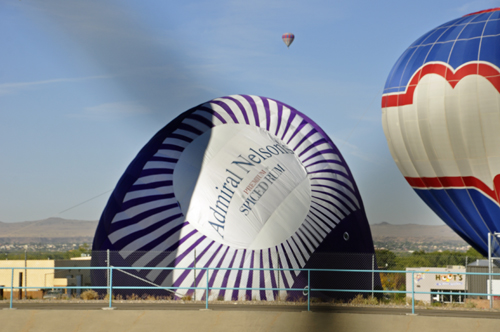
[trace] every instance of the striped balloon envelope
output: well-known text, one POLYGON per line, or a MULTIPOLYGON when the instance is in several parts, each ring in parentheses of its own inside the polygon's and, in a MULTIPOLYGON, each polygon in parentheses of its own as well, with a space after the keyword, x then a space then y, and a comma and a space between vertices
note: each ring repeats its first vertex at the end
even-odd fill
MULTIPOLYGON (((307 286, 307 273, 297 269, 312 268, 331 268, 372 269, 373 243, 360 195, 351 173, 339 151, 320 127, 302 113, 276 100, 248 95, 235 95, 215 99, 186 111, 158 132, 146 145, 128 167, 111 196, 100 220, 93 243, 92 266, 134 267, 114 271, 113 285, 156 287, 166 287, 178 297, 194 296, 199 299, 206 295, 204 288, 209 284, 211 299, 239 300, 244 299, 271 300, 284 296, 285 290, 279 292, 276 288, 302 289, 307 286), (354 259, 346 253, 368 253, 354 259), (218 268, 208 272, 202 268, 218 268), (195 293, 190 287, 200 287, 195 293)), ((340 288, 371 289, 375 283, 371 275, 340 276, 324 273, 310 280, 315 288, 340 288)), ((93 273, 93 285, 107 285, 104 269, 93 273)), ((303 297, 302 291, 293 294, 303 297)), ((331 293, 325 296, 336 297, 331 293)))
POLYGON ((285 44, 286 44, 287 48, 291 45, 294 40, 295 37, 294 34, 290 33, 286 33, 282 35, 282 39, 285 44))
POLYGON ((481 253, 486 254, 488 250, 488 233, 500 232, 500 181, 500 40, 500 8, 475 13, 458 18, 435 28, 416 40, 401 56, 389 74, 382 99, 383 125, 391 153, 403 175, 419 196, 458 234, 481 253))

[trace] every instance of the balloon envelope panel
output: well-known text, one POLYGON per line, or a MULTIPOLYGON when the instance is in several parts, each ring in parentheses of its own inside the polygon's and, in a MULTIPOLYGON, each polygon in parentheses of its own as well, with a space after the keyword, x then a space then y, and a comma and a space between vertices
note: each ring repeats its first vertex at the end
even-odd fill
POLYGON ((382 99, 382 122, 391 153, 401 172, 420 197, 454 230, 471 245, 482 253, 487 254, 487 234, 500 231, 499 187, 500 156, 500 12, 498 8, 468 15, 448 22, 428 32, 414 42, 401 56, 389 74, 382 99))
POLYGON ((286 33, 282 35, 282 39, 283 41, 286 45, 288 48, 293 42, 295 37, 294 34, 290 33, 286 33))
MULTIPOLYGON (((250 288, 304 288, 307 284, 307 273, 292 269, 313 268, 335 268, 372 269, 373 244, 360 195, 351 173, 337 148, 317 124, 290 106, 272 99, 245 95, 236 95, 215 99, 185 112, 157 133, 131 163, 112 194, 100 220, 93 245, 93 265, 98 266, 108 265, 139 268, 114 273, 121 276, 112 284, 170 287, 175 296, 197 295, 200 299, 207 284, 215 288, 231 287, 250 288), (351 257, 327 257, 328 253, 361 253, 369 255, 353 261, 351 257), (160 270, 164 268, 218 268, 222 270, 188 270, 160 270), (202 287, 195 295, 188 287, 202 287), (109 259, 103 253, 107 250, 114 252, 109 259), (261 270, 273 268, 285 269, 280 271, 261 270), (138 269, 150 266, 157 269, 138 269)), ((209 292, 213 298, 229 300, 244 299, 272 300, 283 294, 272 290, 215 290, 209 292)), ((324 273, 312 283, 318 288, 340 288, 347 281, 324 273)), ((374 281, 366 274, 346 278, 357 289, 371 289, 374 281)), ((104 270, 92 277, 94 285, 105 282, 104 270)))

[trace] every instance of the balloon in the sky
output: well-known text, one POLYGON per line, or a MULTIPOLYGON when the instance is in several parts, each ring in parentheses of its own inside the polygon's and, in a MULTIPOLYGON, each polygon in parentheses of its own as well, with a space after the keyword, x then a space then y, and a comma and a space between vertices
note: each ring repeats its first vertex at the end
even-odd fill
POLYGON ((286 33, 282 35, 282 39, 288 48, 291 45, 294 40, 295 37, 294 34, 290 33, 286 33))
POLYGON ((500 42, 500 7, 467 15, 439 26, 416 40, 401 56, 390 73, 386 83, 382 99, 383 125, 391 153, 401 172, 420 197, 458 234, 481 253, 486 254, 488 250, 487 233, 500 231, 500 42))
MULTIPOLYGON (((276 100, 248 95, 236 95, 215 99, 184 112, 161 130, 148 142, 128 167, 111 196, 100 220, 94 239, 92 261, 93 266, 135 267, 133 269, 113 271, 113 285, 153 287, 173 287, 174 294, 179 297, 193 295, 202 300, 208 281, 211 299, 244 299, 273 300, 284 293, 271 290, 223 290, 219 288, 303 288, 307 286, 307 273, 288 269, 309 268, 372 269, 373 242, 360 195, 348 166, 334 144, 319 126, 302 113, 276 100), (178 270, 145 269, 142 267, 165 268, 183 268, 178 270), (202 287, 195 294, 185 287, 202 287), (217 270, 201 270, 185 269, 192 268, 223 268, 217 270), (354 257, 345 253, 369 253, 354 257), (271 268, 283 268, 281 272, 265 270, 271 268)), ((378 275, 367 273, 352 274, 311 272, 311 288, 371 289, 379 284, 378 275)), ((107 277, 103 269, 93 273, 93 285, 107 285, 107 277)), ((338 297, 340 293, 327 293, 328 297, 338 297)), ((301 290, 297 295, 304 296, 301 290)))

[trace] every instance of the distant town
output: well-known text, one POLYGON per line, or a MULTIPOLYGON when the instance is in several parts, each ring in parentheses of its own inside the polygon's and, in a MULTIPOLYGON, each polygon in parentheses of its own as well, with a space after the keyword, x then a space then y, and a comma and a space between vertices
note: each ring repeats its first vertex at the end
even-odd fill
POLYGON ((437 243, 433 242, 414 242, 406 241, 402 242, 398 241, 374 241, 374 246, 376 250, 389 250, 395 252, 406 252, 410 253, 416 251, 435 252, 450 251, 463 252, 467 252, 472 246, 462 243, 457 243, 456 241, 450 242, 437 243))

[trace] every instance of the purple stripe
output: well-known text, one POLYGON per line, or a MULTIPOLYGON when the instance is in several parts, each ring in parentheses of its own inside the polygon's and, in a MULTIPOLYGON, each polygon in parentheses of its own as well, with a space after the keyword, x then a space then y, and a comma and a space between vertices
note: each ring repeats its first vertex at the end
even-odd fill
MULTIPOLYGON (((192 236, 198 232, 195 230, 188 234, 179 241, 167 249, 166 251, 173 251, 177 252, 178 247, 192 236)), ((173 270, 163 270, 155 280, 155 283, 162 284, 164 281, 172 271, 173 270)), ((167 267, 175 267, 177 264, 177 259, 181 256, 179 256, 176 258, 167 265, 167 267)), ((182 254, 183 257, 187 254, 187 251, 182 254)), ((203 236, 198 240, 198 241, 202 240, 203 236)))
MULTIPOLYGON (((265 288, 265 275, 264 270, 260 270, 259 272, 260 276, 259 287, 261 288, 265 288)), ((267 300, 267 298, 265 290, 260 290, 260 296, 261 300, 267 300)), ((263 259, 263 252, 264 251, 260 250, 260 268, 264 268, 263 259)))
MULTIPOLYGON (((253 283, 253 275, 254 271, 252 270, 250 270, 246 288, 251 288, 253 283)), ((254 255, 255 251, 252 250, 251 253, 250 269, 253 269, 254 267, 254 255)), ((246 296, 247 296, 249 300, 252 300, 252 296, 253 290, 247 290, 247 292, 246 296)))
POLYGON ((130 192, 138 191, 143 190, 153 189, 161 187, 165 187, 172 186, 172 181, 170 180, 168 181, 161 181, 144 184, 135 184, 129 189, 127 193, 130 192))
MULTIPOLYGON (((196 278, 196 282, 193 282, 190 287, 196 287, 196 285, 200 285, 201 281, 205 278, 205 274, 207 270, 195 270, 198 271, 198 274, 196 278)), ((204 267, 210 267, 210 266, 212 262, 216 257, 223 245, 221 244, 214 252, 210 258, 203 266, 204 267)), ((190 290, 190 294, 194 293, 196 291, 194 290, 190 290)), ((202 256, 198 256, 197 259, 200 257, 202 256)), ((205 249, 204 253, 206 251, 205 249)))
POLYGON ((209 103, 218 105, 223 108, 226 112, 230 116, 234 123, 239 123, 236 116, 235 115, 232 110, 225 102, 219 101, 212 101, 209 103))
POLYGON ((167 157, 161 156, 154 156, 148 161, 159 161, 164 162, 177 163, 179 159, 167 157))
MULTIPOLYGON (((313 127, 300 141, 293 149, 295 152, 300 146, 300 145, 317 132, 313 127)), ((307 149, 310 149, 311 147, 312 146, 308 146, 307 149)))
POLYGON ((151 202, 155 201, 168 199, 173 198, 176 196, 172 193, 167 193, 169 194, 144 196, 132 199, 127 201, 122 204, 122 211, 124 211, 132 207, 151 202))
POLYGON ((266 114, 266 130, 269 131, 271 119, 270 114, 269 102, 267 98, 261 98, 261 99, 263 102, 264 109, 266 114))
POLYGON ((309 232, 311 236, 313 236, 317 243, 320 244, 322 241, 321 234, 318 234, 318 233, 313 226, 309 224, 309 221, 303 223, 304 228, 309 232))
POLYGON ((213 110, 212 109, 205 106, 201 106, 198 110, 207 112, 212 115, 216 117, 218 119, 223 123, 225 124, 227 123, 225 119, 217 112, 213 110))
MULTIPOLYGON (((291 260, 289 256, 289 254, 286 250, 283 243, 282 242, 281 247, 282 249, 286 259, 287 263, 289 269, 293 269, 293 264, 292 266, 291 260)), ((290 273, 293 271, 289 271, 290 273)), ((292 276, 293 278, 293 273, 292 276)), ((295 279, 294 277, 293 279, 295 279)), ((286 278, 285 279, 286 281, 286 278)))
MULTIPOLYGON (((206 235, 202 235, 195 243, 190 246, 182 253, 174 259, 174 266, 177 266, 178 263, 201 242, 206 239, 206 235)), ((188 239, 186 237, 179 241, 179 246, 188 239)), ((195 232, 198 233, 197 231, 192 231, 190 234, 195 232)))
POLYGON ((309 261, 308 260, 308 258, 306 257, 309 253, 307 248, 298 236, 296 236, 296 237, 301 244, 305 251, 305 254, 304 252, 301 248, 301 247, 297 242, 297 241, 294 236, 290 237, 290 238, 294 243, 297 249, 305 262, 309 261))
POLYGON ((302 120, 301 122, 294 132, 290 138, 287 143, 287 145, 291 143, 290 142, 301 130, 307 123, 307 121, 306 120, 302 120))
POLYGON ((241 95, 250 105, 251 106, 254 117, 256 124, 257 127, 260 127, 260 121, 258 111, 256 105, 254 101, 250 96, 246 95, 241 95))
MULTIPOLYGON (((111 223, 109 228, 108 233, 109 234, 124 227, 132 225, 137 223, 153 215, 166 211, 171 210, 178 209, 178 204, 171 204, 164 206, 159 206, 159 207, 147 210, 133 217, 115 222, 111 223)), ((150 227, 154 227, 158 228, 158 226, 151 226, 140 231, 143 236, 147 234, 146 230, 151 229, 150 227)), ((158 223, 154 224, 157 225, 158 223)), ((134 233, 137 234, 139 233, 134 233)))
MULTIPOLYGON (((338 155, 338 153, 336 153, 334 149, 325 149, 327 150, 322 150, 315 153, 309 157, 302 161, 302 163, 304 163, 308 161, 308 160, 313 158, 319 155, 323 154, 332 153, 338 155)), ((304 153, 306 152, 301 152, 304 153)))
MULTIPOLYGON (((335 216, 339 217, 339 219, 343 219, 345 218, 343 210, 336 204, 331 201, 328 200, 317 196, 312 195, 311 197, 317 200, 319 200, 336 208, 338 212, 339 213, 335 213, 335 216)), ((326 208, 326 206, 318 202, 314 202, 317 204, 323 207, 324 208, 326 208)))
POLYGON ((340 165, 344 167, 344 166, 339 160, 323 159, 324 160, 317 161, 311 164, 305 165, 304 165, 307 169, 307 167, 311 167, 315 165, 324 163, 329 164, 336 164, 340 165))
POLYGON ((330 227, 322 220, 323 219, 318 217, 312 212, 311 211, 308 215, 308 218, 310 218, 310 221, 313 226, 315 225, 319 227, 326 235, 324 236, 328 235, 331 231, 331 227, 330 227))
POLYGON ((203 134, 203 131, 189 124, 185 123, 181 123, 180 125, 179 123, 178 129, 184 130, 195 134, 199 136, 199 135, 203 134))
POLYGON ((174 169, 170 168, 151 168, 147 169, 143 169, 140 174, 138 178, 139 179, 146 176, 156 175, 167 174, 172 174, 174 173, 174 169))
POLYGON ((325 232, 325 230, 317 224, 318 223, 314 220, 312 218, 309 214, 306 218, 306 221, 311 225, 309 226, 313 227, 320 237, 325 237, 328 235, 328 231, 325 232), (324 232, 324 236, 323 234, 324 232))
MULTIPOLYGON (((271 283, 271 287, 274 288, 278 288, 275 276, 275 272, 279 272, 278 273, 280 272, 278 271, 271 270, 269 273, 270 273, 271 283)), ((273 256, 272 258, 271 248, 268 248, 269 266, 272 270, 274 268, 274 266, 272 260, 273 256)), ((273 291, 273 297, 275 300, 278 296, 278 292, 280 291, 274 290, 273 291)))
MULTIPOLYGON (((346 207, 344 208, 350 212, 352 212, 355 211, 351 209, 346 203, 339 199, 339 197, 328 192, 321 191, 317 190, 310 190, 313 192, 320 193, 329 196, 333 198, 339 202, 340 202, 341 206, 346 207)), ((345 209, 339 209, 345 213, 343 210, 345 209)))
MULTIPOLYGON (((229 276, 232 271, 233 270, 226 270, 223 278, 223 282, 222 283, 221 288, 227 287, 229 276)), ((234 261, 237 255, 238 250, 235 250, 235 252, 232 258, 228 267, 233 267, 234 261)), ((225 295, 226 289, 222 289, 219 293, 219 296, 224 297, 225 295)))
POLYGON ((242 103, 238 100, 234 98, 230 97, 224 97, 224 99, 227 99, 232 101, 237 105, 245 120, 245 122, 247 125, 250 124, 248 116, 246 111, 242 103))
MULTIPOLYGON (((285 287, 283 288, 290 288, 290 284, 289 286, 285 273, 285 271, 283 270, 280 271, 281 276, 281 280, 282 280, 285 287)), ((276 250, 278 257, 278 265, 280 269, 283 269, 284 267, 281 261, 279 253, 278 246, 276 246, 276 250)))
MULTIPOLYGON (((314 148, 321 145, 325 143, 328 143, 326 139, 322 138, 312 143, 305 149, 299 154, 299 158, 300 157, 306 153, 313 148, 314 148)), ((307 159, 308 160, 310 157, 307 159)))
POLYGON ((345 188, 350 191, 355 195, 357 195, 356 194, 352 188, 347 184, 346 183, 336 179, 331 178, 315 177, 310 179, 313 180, 320 180, 333 182, 345 188))
POLYGON ((177 146, 179 145, 169 144, 162 144, 159 149, 160 150, 168 150, 177 151, 181 152, 184 151, 185 147, 177 146))
MULTIPOLYGON (((333 226, 328 224, 325 220, 325 218, 329 221, 335 225, 337 225, 337 223, 330 218, 330 217, 320 210, 314 206, 311 205, 311 209, 309 212, 320 221, 327 227, 331 228, 325 231, 329 232, 335 227, 333 226), (316 214, 316 213, 320 214, 325 217, 323 218, 316 214)), ((315 202, 311 202, 323 208, 332 214, 334 214, 331 210, 315 202)), ((344 218, 338 218, 342 220, 344 218)), ((314 220, 312 217, 310 218, 314 220)))
POLYGON ((281 125, 282 120, 283 106, 282 104, 278 104, 278 110, 277 108, 278 117, 277 128, 276 126, 275 136, 277 136, 281 125))
MULTIPOLYGON (((186 269, 181 274, 175 281, 172 285, 174 287, 179 287, 192 270, 186 269)), ((196 258, 202 258, 203 256, 207 251, 207 250, 216 242, 212 241, 210 243, 196 258)), ((195 262, 194 260, 187 266, 190 267, 194 267, 195 262)), ((187 251, 186 254, 187 256, 187 251)))
MULTIPOLYGON (((220 270, 211 270, 213 271, 211 277, 210 275, 209 285, 212 286, 213 286, 217 275, 220 270)), ((229 247, 227 247, 227 248, 223 255, 215 267, 220 268, 229 250, 229 247)), ((204 296, 206 296, 206 290, 204 293, 204 296)))
POLYGON ((295 112, 291 112, 286 125, 285 129, 281 138, 282 142, 284 138, 284 137, 288 131, 291 124, 293 120, 296 115, 296 113, 295 112))
POLYGON ((339 175, 343 177, 344 177, 349 180, 348 178, 348 174, 347 174, 343 172, 338 170, 326 169, 319 169, 321 170, 311 171, 313 172, 308 172, 308 174, 313 175, 311 174, 316 174, 327 173, 339 175))
POLYGON ((173 133, 169 135, 168 138, 173 138, 185 141, 186 142, 190 143, 194 140, 191 138, 177 133, 173 133))
MULTIPOLYGON (((237 273, 235 284, 235 287, 241 287, 241 282, 242 270, 238 270, 237 273)), ((246 256, 246 249, 244 249, 240 264, 239 263, 239 268, 243 268, 245 256, 246 256)), ((233 290, 232 299, 235 300, 239 300, 238 297, 238 290, 233 290)))
POLYGON ((204 117, 199 114, 194 114, 194 113, 187 117, 197 121, 210 128, 213 128, 214 126, 214 124, 208 119, 204 117))
MULTIPOLYGON (((175 225, 175 219, 169 221, 168 222, 172 223, 172 228, 163 234, 162 233, 161 237, 157 238, 143 246, 137 250, 134 251, 134 253, 147 252, 153 249, 160 243, 161 243, 167 239, 174 234, 184 226, 184 224, 179 224, 175 225)), ((134 242, 132 241, 137 240, 137 237, 133 236, 127 236, 129 239, 129 243, 134 242)), ((142 255, 137 257, 135 254, 134 255, 137 261, 142 255)), ((115 246, 116 250, 119 250, 120 247, 115 246)), ((160 222, 161 226, 163 226, 162 222, 161 224, 160 222)), ((168 251, 170 250, 165 250, 168 251)))
POLYGON ((307 252, 310 257, 314 251, 314 249, 315 245, 309 241, 309 239, 304 235, 303 231, 299 228, 296 233, 297 236, 301 242, 307 252), (311 246, 312 248, 312 249, 310 248, 311 246))

